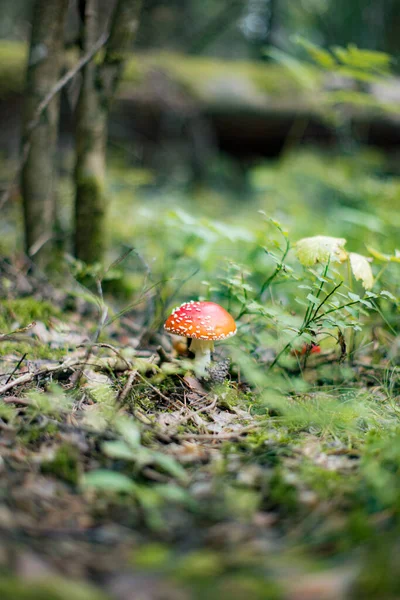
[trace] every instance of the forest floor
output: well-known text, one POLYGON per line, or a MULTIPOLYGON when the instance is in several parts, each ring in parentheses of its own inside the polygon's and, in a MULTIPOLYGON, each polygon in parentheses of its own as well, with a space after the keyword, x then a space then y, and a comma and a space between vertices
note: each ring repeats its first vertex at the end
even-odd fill
POLYGON ((176 354, 167 335, 145 330, 140 326, 140 307, 112 322, 104 304, 99 308, 74 294, 56 290, 43 277, 30 273, 24 262, 1 262, 0 359, 0 469, 2 481, 0 503, 0 595, 3 600, 42 599, 188 600, 194 598, 321 600, 353 598, 396 598, 398 581, 396 567, 399 451, 397 437, 385 448, 374 431, 397 420, 398 370, 384 365, 354 364, 352 381, 340 386, 319 372, 331 364, 332 355, 311 357, 304 376, 314 383, 314 391, 290 396, 288 403, 313 407, 314 421, 297 416, 296 424, 275 411, 257 407, 256 392, 234 368, 226 381, 211 385, 190 375, 190 356, 176 354), (367 416, 357 409, 360 399, 370 408, 367 416), (337 415, 335 399, 344 409, 337 415), (324 424, 315 416, 325 412, 324 424), (373 414, 375 429, 368 425, 373 414))

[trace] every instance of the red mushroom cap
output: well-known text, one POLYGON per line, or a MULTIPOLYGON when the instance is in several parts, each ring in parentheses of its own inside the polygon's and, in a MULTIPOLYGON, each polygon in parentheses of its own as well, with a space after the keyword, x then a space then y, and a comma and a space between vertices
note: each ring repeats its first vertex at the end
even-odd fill
POLYGON ((235 335, 237 330, 235 322, 232 316, 223 308, 217 304, 212 302, 208 302, 190 301, 175 309, 168 318, 164 326, 168 332, 187 337, 212 341, 221 340, 235 335))

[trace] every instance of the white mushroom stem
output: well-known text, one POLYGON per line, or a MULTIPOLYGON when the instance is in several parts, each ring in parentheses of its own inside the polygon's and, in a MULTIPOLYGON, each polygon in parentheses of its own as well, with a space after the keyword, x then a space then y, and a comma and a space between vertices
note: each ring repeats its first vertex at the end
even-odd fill
POLYGON ((202 339, 192 338, 190 346, 190 351, 195 354, 194 364, 194 368, 195 374, 199 377, 203 377, 207 375, 207 370, 211 363, 211 353, 214 349, 214 342, 211 340, 206 340, 202 339))

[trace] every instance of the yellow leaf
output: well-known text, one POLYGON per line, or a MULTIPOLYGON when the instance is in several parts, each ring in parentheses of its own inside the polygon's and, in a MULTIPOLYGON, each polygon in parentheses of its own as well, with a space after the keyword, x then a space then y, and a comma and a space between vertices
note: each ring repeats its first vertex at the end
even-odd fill
POLYGON ((360 280, 364 288, 367 290, 371 289, 374 283, 372 270, 367 258, 365 256, 355 253, 350 253, 349 256, 351 268, 354 276, 356 280, 360 280))
POLYGON ((337 238, 326 236, 313 236, 315 237, 303 238, 296 243, 296 253, 299 260, 304 266, 312 266, 317 263, 325 263, 331 260, 338 262, 342 262, 347 259, 347 254, 344 248, 346 241, 344 238, 337 238))

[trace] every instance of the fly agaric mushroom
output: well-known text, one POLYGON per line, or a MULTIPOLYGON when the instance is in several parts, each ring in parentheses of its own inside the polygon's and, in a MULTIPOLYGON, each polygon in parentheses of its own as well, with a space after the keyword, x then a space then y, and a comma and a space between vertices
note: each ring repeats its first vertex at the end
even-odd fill
POLYGON ((214 341, 223 340, 236 334, 237 331, 235 322, 231 315, 223 308, 216 303, 210 302, 190 301, 182 305, 174 310, 165 323, 164 328, 170 333, 185 336, 191 339, 190 351, 195 354, 195 360, 194 369, 197 376, 205 376, 211 361, 211 352, 214 348, 214 341))

